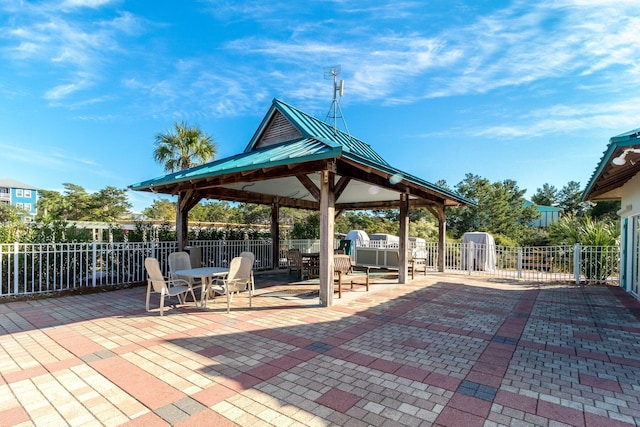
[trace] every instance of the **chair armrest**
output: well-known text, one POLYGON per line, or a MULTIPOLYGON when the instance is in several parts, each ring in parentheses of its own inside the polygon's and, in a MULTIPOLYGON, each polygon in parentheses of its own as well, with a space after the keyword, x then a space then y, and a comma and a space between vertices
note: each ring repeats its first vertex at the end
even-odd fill
POLYGON ((165 279, 167 286, 190 286, 190 282, 189 282, 186 280, 177 278, 175 279, 165 279))

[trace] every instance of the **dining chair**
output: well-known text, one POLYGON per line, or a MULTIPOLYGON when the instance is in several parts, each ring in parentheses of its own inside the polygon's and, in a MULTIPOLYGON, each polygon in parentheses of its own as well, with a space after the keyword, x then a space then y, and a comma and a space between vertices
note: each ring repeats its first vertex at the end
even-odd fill
POLYGON ((170 278, 175 279, 181 279, 187 281, 192 289, 202 287, 202 283, 201 279, 189 277, 182 277, 176 273, 176 271, 189 269, 194 268, 191 264, 190 254, 181 250, 180 252, 174 252, 169 254, 168 258, 169 270, 169 274, 170 278))
POLYGON ((292 272, 299 272, 300 280, 304 280, 305 272, 308 278, 309 274, 309 266, 303 262, 303 258, 301 252, 297 249, 289 249, 287 252, 287 259, 288 273, 290 276, 292 272))
MULTIPOLYGON (((221 280, 222 284, 221 286, 226 294, 227 300, 227 312, 229 314, 232 295, 234 293, 240 294, 239 293, 246 290, 251 280, 251 271, 252 267, 250 259, 247 257, 236 257, 231 260, 228 274, 221 280)), ((252 307, 252 292, 248 292, 249 296, 249 307, 252 307)))
POLYGON ((255 294, 255 290, 254 271, 255 257, 254 253, 247 251, 245 251, 240 253, 240 257, 245 257, 249 259, 251 264, 251 270, 250 275, 251 277, 250 284, 249 284, 252 295, 255 294))
POLYGON ((190 291, 196 305, 196 300, 191 285, 187 281, 180 279, 172 279, 164 277, 162 273, 157 259, 152 257, 145 258, 145 266, 148 276, 147 280, 146 311, 150 311, 149 307, 150 301, 150 295, 152 291, 160 294, 160 315, 163 316, 165 298, 169 297, 176 296, 181 304, 185 304, 185 297, 190 291))

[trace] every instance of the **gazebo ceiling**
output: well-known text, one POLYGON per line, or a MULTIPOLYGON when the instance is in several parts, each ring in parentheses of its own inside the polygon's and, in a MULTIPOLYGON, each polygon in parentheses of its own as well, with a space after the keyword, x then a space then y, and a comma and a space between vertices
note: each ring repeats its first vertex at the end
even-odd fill
POLYGON ((603 155, 582 196, 582 200, 612 200, 620 198, 619 189, 630 179, 640 171, 640 154, 634 153, 630 153, 626 156, 624 164, 619 165, 613 164, 613 159, 617 158, 622 155, 625 150, 634 149, 640 149, 640 128, 610 138, 607 148, 603 155))
POLYGON ((192 198, 201 198, 265 204, 270 204, 277 200, 279 206, 318 210, 321 170, 334 173, 335 209, 380 209, 397 207, 401 192, 408 194, 410 205, 417 207, 471 205, 473 201, 392 167, 367 144, 278 100, 274 100, 270 109, 243 153, 199 166, 132 185, 130 189, 177 195, 182 192, 189 192, 192 198))

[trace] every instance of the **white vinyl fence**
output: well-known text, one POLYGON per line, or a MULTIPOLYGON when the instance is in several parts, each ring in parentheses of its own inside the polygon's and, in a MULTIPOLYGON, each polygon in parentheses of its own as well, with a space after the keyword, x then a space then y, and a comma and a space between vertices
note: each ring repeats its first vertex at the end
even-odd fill
MULTIPOLYGON (((177 250, 177 242, 117 243, 92 243, 29 244, 0 244, 0 297, 41 294, 84 288, 107 287, 145 282, 144 259, 149 256, 157 257, 166 275, 168 254, 177 250)), ((508 247, 498 246, 490 248, 472 244, 448 243, 445 249, 445 271, 477 275, 506 277, 515 279, 549 281, 569 281, 593 283, 617 282, 619 273, 619 247, 565 246, 537 247, 508 247), (495 264, 488 270, 485 263, 479 261, 490 252, 495 253, 495 264)), ((274 270, 271 244, 270 240, 250 240, 230 241, 191 241, 191 247, 200 248, 203 264, 210 266, 226 266, 231 259, 244 251, 252 251, 256 256, 255 270, 274 270)), ((302 252, 319 252, 318 240, 292 240, 281 242, 278 269, 286 266, 286 249, 297 248, 302 252)), ((437 272, 438 258, 437 242, 428 242, 424 248, 418 248, 426 258, 427 268, 437 272)))

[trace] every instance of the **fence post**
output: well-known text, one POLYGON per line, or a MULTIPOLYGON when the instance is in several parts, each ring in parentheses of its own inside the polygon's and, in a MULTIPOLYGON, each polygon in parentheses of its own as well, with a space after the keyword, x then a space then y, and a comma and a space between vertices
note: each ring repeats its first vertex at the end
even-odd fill
POLYGON ((14 257, 13 255, 14 261, 14 294, 18 296, 19 286, 19 258, 18 254, 19 248, 18 242, 14 242, 14 257))
POLYGON ((517 250, 517 276, 518 278, 522 278, 523 258, 523 251, 522 247, 518 247, 517 250))
POLYGON ((92 267, 93 265, 92 271, 93 269, 92 276, 92 287, 96 288, 97 272, 97 242, 93 241, 95 242, 92 242, 92 267))
POLYGON ((581 258, 580 255, 581 251, 581 247, 579 243, 575 243, 577 244, 574 244, 574 276, 576 285, 579 285, 581 281, 580 280, 580 262, 581 258))

